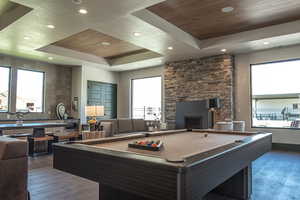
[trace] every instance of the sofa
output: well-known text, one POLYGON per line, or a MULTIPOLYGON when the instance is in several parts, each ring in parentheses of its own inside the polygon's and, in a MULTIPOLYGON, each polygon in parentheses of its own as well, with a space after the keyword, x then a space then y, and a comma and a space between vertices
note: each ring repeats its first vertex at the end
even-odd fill
POLYGON ((0 199, 7 200, 27 200, 27 187, 28 167, 27 146, 27 142, 20 140, 3 136, 0 136, 0 199))
MULTIPOLYGON (((148 130, 147 123, 148 121, 143 120, 145 119, 135 119, 125 118, 122 118, 118 119, 102 120, 98 121, 98 127, 102 127, 103 131, 105 132, 105 136, 107 137, 116 136, 114 135, 129 134, 136 133, 147 132, 148 130)), ((151 122, 154 123, 154 122, 155 121, 151 122)))

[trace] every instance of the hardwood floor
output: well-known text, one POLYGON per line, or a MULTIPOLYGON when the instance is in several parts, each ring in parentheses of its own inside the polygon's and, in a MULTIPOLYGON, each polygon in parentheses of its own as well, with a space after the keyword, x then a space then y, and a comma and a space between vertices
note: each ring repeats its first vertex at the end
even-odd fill
MULTIPOLYGON (((300 193, 300 153, 276 151, 274 151, 265 155, 254 162, 253 169, 253 191, 252 200, 295 200, 299 199, 300 193)), ((98 184, 94 182, 71 175, 52 168, 52 155, 48 156, 42 156, 34 158, 30 158, 29 163, 29 192, 30 190, 32 200, 98 200, 98 184)), ((232 200, 228 198, 219 197, 212 195, 208 195, 205 200, 232 200)))
POLYGON ((53 159, 53 155, 42 155, 44 156, 30 157, 29 158, 28 166, 29 170, 37 169, 39 168, 52 167, 53 159))
POLYGON ((98 200, 98 184, 94 182, 75 176, 60 171, 52 168, 53 155, 46 155, 29 159, 29 178, 28 182, 31 200, 98 200))

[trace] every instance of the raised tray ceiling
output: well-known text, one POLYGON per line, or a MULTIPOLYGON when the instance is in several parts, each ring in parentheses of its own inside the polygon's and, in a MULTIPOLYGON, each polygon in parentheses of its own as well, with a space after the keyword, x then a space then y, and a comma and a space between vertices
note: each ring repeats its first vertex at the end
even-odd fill
POLYGON ((137 51, 143 49, 143 48, 132 44, 125 41, 120 40, 111 36, 107 35, 91 29, 89 29, 82 32, 76 34, 64 39, 57 42, 53 43, 53 45, 58 46, 69 49, 86 53, 105 58, 110 57, 114 57, 125 54, 137 51), (110 45, 103 45, 102 42, 110 43, 110 45))
POLYGON ((200 39, 204 39, 226 35, 274 25, 288 22, 300 19, 300 0, 168 0, 148 8, 149 10, 185 31, 200 39), (221 12, 222 8, 231 6, 235 9, 231 12, 227 13, 221 12))

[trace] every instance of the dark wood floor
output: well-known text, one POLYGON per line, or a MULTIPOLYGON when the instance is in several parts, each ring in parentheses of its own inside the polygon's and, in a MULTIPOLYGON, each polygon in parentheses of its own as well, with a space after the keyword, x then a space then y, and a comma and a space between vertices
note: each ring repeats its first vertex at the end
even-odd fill
MULTIPOLYGON (((274 151, 265 155, 254 162, 253 169, 253 191, 252 200, 300 200, 300 153, 274 151)), ((52 166, 52 156, 41 156, 29 159, 29 189, 31 193, 32 200, 98 200, 98 184, 81 178, 53 169, 52 166)), ((228 198, 209 196, 206 200, 229 200, 228 198)))
POLYGON ((94 182, 75 176, 60 171, 52 168, 52 162, 53 158, 51 154, 51 156, 41 156, 29 159, 29 189, 31 196, 31 200, 98 200, 98 184, 94 182))

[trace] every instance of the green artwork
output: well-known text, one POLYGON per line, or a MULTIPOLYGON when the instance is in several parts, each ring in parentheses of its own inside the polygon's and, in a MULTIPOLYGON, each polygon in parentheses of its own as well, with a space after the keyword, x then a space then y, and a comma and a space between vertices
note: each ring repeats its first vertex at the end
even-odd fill
POLYGON ((105 117, 99 117, 96 119, 110 119, 117 118, 117 84, 106 83, 93 81, 88 81, 87 98, 87 105, 99 105, 104 106, 105 113, 105 117))

